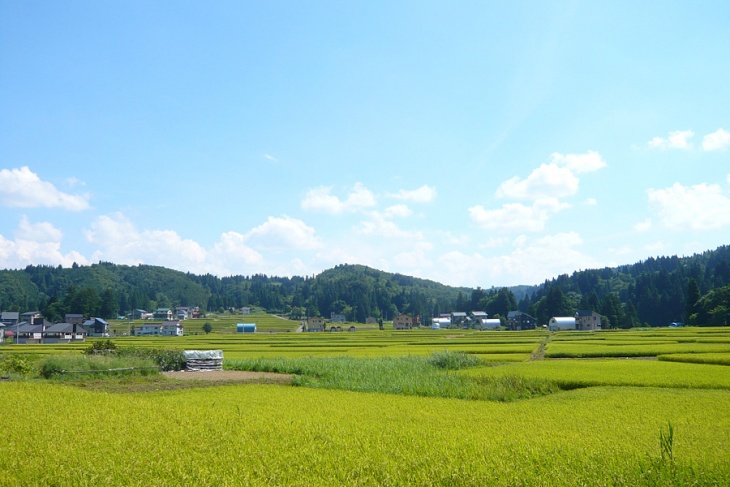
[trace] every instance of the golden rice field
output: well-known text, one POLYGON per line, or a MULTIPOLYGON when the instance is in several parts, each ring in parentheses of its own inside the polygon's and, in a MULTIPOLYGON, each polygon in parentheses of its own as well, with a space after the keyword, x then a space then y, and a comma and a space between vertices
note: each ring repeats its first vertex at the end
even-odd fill
MULTIPOLYGON (((309 388, 278 384, 243 384, 131 393, 94 391, 58 382, 35 379, 0 381, 0 486, 71 485, 497 485, 561 486, 566 485, 730 485, 730 328, 585 332, 480 332, 456 330, 360 331, 352 333, 261 333, 246 335, 215 333, 174 338, 116 338, 118 345, 224 350, 226 359, 270 357, 295 358, 423 356, 445 350, 467 352, 486 359, 490 364, 448 373, 473 377, 517 376, 555 381, 563 390, 549 395, 511 402, 424 397, 309 388)), ((78 346, 8 345, 0 347, 0 355, 77 353, 88 344, 78 346)))

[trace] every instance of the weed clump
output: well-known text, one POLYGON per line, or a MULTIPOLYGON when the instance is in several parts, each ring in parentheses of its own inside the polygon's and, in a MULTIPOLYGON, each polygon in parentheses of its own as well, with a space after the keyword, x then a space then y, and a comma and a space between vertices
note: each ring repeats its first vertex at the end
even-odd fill
POLYGON ((482 365, 483 361, 477 356, 463 352, 445 350, 442 352, 437 352, 431 355, 428 359, 428 363, 438 368, 448 370, 459 370, 464 368, 482 365))

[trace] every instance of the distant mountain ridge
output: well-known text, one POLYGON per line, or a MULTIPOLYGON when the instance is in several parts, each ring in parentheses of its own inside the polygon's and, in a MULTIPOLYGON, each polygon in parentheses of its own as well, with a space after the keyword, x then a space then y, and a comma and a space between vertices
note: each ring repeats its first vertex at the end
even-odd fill
POLYGON ((544 320, 548 317, 580 308, 598 310, 612 326, 658 325, 692 318, 694 301, 730 284, 730 246, 680 258, 676 256, 651 258, 633 264, 610 268, 585 270, 559 276, 534 286, 492 287, 488 289, 448 286, 431 280, 382 271, 361 265, 342 264, 313 276, 276 277, 264 275, 218 277, 209 274, 197 275, 151 265, 132 266, 101 262, 88 266, 28 266, 23 270, 0 270, 0 311, 40 310, 49 319, 63 319, 64 313, 83 313, 89 316, 112 318, 135 309, 154 309, 158 307, 197 306, 208 311, 259 305, 270 312, 285 313, 296 319, 315 315, 329 317, 331 313, 344 314, 349 321, 364 322, 367 317, 389 320, 399 313, 418 314, 425 320, 447 312, 483 310, 492 315, 505 316, 508 311, 518 309, 544 320))

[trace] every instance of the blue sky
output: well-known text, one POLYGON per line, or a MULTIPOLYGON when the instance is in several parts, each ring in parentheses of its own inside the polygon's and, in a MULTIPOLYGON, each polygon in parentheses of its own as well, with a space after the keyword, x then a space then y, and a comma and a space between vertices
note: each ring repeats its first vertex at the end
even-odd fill
POLYGON ((487 287, 535 283, 576 270, 633 263, 651 256, 689 255, 730 243, 730 2, 519 2, 130 1, 0 2, 0 268, 22 268, 29 264, 143 263, 214 275, 312 275, 342 263, 356 263, 455 285, 487 287))

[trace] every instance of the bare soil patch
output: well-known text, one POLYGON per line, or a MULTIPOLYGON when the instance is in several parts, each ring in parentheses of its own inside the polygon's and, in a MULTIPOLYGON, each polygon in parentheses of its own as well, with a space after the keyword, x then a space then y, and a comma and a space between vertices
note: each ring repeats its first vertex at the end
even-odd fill
POLYGON ((163 372, 162 374, 167 377, 172 379, 187 380, 193 380, 217 382, 232 382, 265 383, 292 384, 292 375, 286 374, 259 372, 241 371, 221 370, 219 371, 183 371, 163 372))

